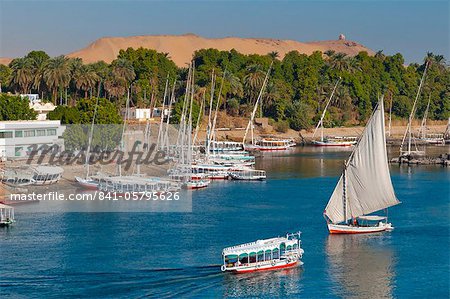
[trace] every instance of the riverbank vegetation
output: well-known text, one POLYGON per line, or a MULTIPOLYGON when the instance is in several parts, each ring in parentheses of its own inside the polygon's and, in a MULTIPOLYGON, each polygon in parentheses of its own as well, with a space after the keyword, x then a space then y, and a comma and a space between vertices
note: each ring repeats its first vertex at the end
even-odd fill
MULTIPOLYGON (((384 55, 381 51, 372 56, 363 51, 353 57, 331 51, 318 52, 308 55, 291 52, 281 59, 276 51, 265 55, 244 55, 234 51, 219 51, 211 48, 195 52, 193 60, 195 67, 195 106, 198 114, 201 101, 205 98, 204 111, 208 111, 211 88, 211 78, 214 71, 215 78, 215 102, 222 82, 220 109, 232 116, 248 117, 257 98, 269 65, 273 62, 269 80, 262 98, 259 116, 268 117, 283 130, 288 126, 296 130, 313 126, 317 121, 336 81, 342 78, 325 119, 325 126, 336 126, 365 124, 379 95, 385 94, 386 110, 392 109, 393 118, 408 118, 426 62, 430 64, 417 108, 417 116, 421 116, 425 110, 429 96, 431 100, 428 118, 440 120, 450 117, 450 70, 443 56, 428 53, 423 62, 406 65, 401 54, 384 55)), ((161 106, 167 79, 171 90, 173 86, 177 101, 174 108, 174 120, 178 118, 184 96, 187 68, 178 68, 171 60, 169 54, 141 48, 134 49, 120 50, 120 54, 110 65, 103 62, 84 64, 81 59, 60 56, 51 58, 44 51, 32 51, 24 57, 15 59, 7 66, 0 66, 0 84, 3 92, 20 93, 37 93, 44 99, 67 108, 59 108, 51 115, 68 123, 80 121, 76 111, 87 101, 82 99, 103 98, 102 103, 108 109, 118 109, 125 106, 128 90, 130 94, 130 105, 137 107, 161 106)))

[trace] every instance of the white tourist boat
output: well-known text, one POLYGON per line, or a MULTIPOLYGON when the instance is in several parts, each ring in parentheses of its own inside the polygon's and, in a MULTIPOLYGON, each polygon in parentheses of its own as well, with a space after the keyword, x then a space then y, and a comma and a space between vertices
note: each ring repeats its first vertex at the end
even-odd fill
POLYGON ((13 187, 22 187, 34 185, 48 185, 57 183, 61 178, 64 170, 60 167, 56 166, 49 166, 39 165, 37 166, 30 166, 12 167, 4 170, 0 175, 0 181, 6 185, 13 187))
POLYGON ((228 141, 218 141, 212 140, 211 142, 210 140, 209 150, 212 152, 221 152, 226 153, 242 151, 243 147, 242 143, 238 142, 228 141))
POLYGON ((339 137, 341 136, 336 136, 330 137, 332 136, 328 136, 321 138, 321 140, 313 140, 312 143, 314 146, 333 147, 344 147, 356 145, 358 137, 349 136, 339 137))
POLYGON ((196 164, 192 165, 192 178, 195 179, 201 179, 204 177, 205 173, 209 179, 214 180, 224 180, 228 179, 229 174, 228 173, 230 167, 226 166, 210 164, 196 164))
POLYGON ((400 203, 395 195, 390 176, 388 165, 385 135, 385 128, 383 98, 381 99, 374 111, 360 139, 347 162, 345 163, 343 172, 325 209, 324 216, 328 225, 328 229, 331 234, 350 234, 389 231, 393 229, 387 218, 368 214, 382 210, 400 203))
POLYGON ((230 169, 229 174, 230 178, 234 180, 255 181, 261 181, 266 179, 266 172, 263 170, 257 170, 249 168, 233 168, 235 169, 230 169))
POLYGON ((342 78, 339 78, 334 87, 329 99, 328 100, 322 113, 319 121, 316 127, 312 137, 312 143, 314 146, 329 147, 341 147, 352 146, 357 143, 357 137, 350 137, 328 136, 324 136, 324 130, 323 121, 326 114, 327 109, 332 100, 334 94, 338 85, 342 78), (314 139, 316 134, 320 128, 320 139, 318 140, 314 139))
POLYGON ((64 171, 63 168, 56 166, 40 166, 42 165, 34 167, 33 181, 34 180, 35 181, 33 185, 48 185, 57 183, 61 178, 64 171))
POLYGON ((8 226, 14 223, 15 222, 14 213, 14 208, 10 206, 0 203, 0 226, 8 226))
POLYGON ((202 189, 208 187, 211 182, 209 179, 202 179, 198 180, 190 180, 182 184, 182 188, 190 190, 197 189, 202 189))
POLYGON ((112 177, 103 177, 100 179, 98 189, 105 192, 111 192, 120 194, 133 193, 143 193, 152 192, 156 193, 163 192, 175 192, 180 190, 180 184, 176 182, 155 177, 122 176, 116 176, 112 177))
POLYGON ((245 273, 251 272, 290 268, 303 265, 301 259, 304 252, 301 247, 300 232, 292 234, 287 234, 286 237, 279 237, 252 242, 230 247, 223 249, 222 254, 223 264, 220 269, 224 272, 245 273))
POLYGON ((295 146, 296 145, 295 141, 291 138, 281 138, 271 137, 267 137, 265 138, 257 139, 253 142, 250 144, 244 144, 245 150, 252 151, 275 151, 286 150, 295 146))

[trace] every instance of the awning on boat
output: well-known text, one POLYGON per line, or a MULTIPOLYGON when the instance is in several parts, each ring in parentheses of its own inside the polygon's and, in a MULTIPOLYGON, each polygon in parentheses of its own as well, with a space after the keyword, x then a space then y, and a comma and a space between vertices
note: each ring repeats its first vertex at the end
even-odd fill
POLYGON ((358 219, 372 221, 378 221, 385 220, 386 218, 386 217, 374 215, 370 215, 366 216, 361 216, 357 217, 358 219))

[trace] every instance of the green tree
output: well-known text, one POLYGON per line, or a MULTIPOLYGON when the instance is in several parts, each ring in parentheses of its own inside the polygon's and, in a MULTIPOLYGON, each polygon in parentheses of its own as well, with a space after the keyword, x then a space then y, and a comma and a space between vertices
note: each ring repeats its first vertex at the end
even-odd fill
POLYGON ((28 100, 22 98, 18 96, 12 96, 5 94, 0 94, 0 121, 21 120, 35 120, 38 114, 34 110, 30 108, 28 100))
POLYGON ((62 55, 57 57, 49 59, 45 66, 44 75, 44 79, 47 86, 52 91, 53 99, 54 103, 56 104, 58 89, 64 89, 68 87, 71 79, 71 66, 69 58, 62 55))
POLYGON ((20 92, 24 94, 29 93, 31 84, 32 84, 33 80, 32 61, 27 58, 16 58, 9 65, 12 70, 11 77, 11 82, 14 86, 18 88, 20 92))

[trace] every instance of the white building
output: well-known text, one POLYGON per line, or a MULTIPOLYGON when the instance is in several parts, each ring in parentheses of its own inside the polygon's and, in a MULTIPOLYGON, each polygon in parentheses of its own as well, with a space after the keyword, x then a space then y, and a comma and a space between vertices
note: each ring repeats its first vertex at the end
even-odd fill
MULTIPOLYGON (((131 120, 135 120, 142 121, 149 120, 153 118, 158 118, 161 116, 162 112, 162 108, 157 107, 153 108, 153 113, 151 108, 138 108, 132 107, 128 109, 128 114, 127 119, 131 120)), ((170 115, 170 110, 166 108, 165 108, 163 113, 165 118, 170 115)), ((126 109, 122 109, 121 114, 124 118, 126 109)))
POLYGON ((55 110, 56 106, 51 103, 46 103, 44 104, 40 102, 33 102, 35 103, 30 103, 30 108, 37 112, 38 113, 37 118, 37 120, 47 120, 47 114, 51 111, 55 110))
POLYGON ((6 121, 0 122, 0 158, 5 158, 9 159, 14 158, 26 158, 34 147, 38 149, 43 145, 51 146, 55 144, 63 147, 63 140, 58 138, 62 136, 66 126, 61 126, 60 121, 56 120, 57 121, 6 121))
POLYGON ((42 103, 41 99, 40 99, 38 94, 22 94, 19 96, 23 99, 28 99, 29 103, 29 107, 38 113, 37 118, 37 120, 46 120, 47 118, 47 114, 51 111, 55 110, 56 106, 51 103, 42 103))

